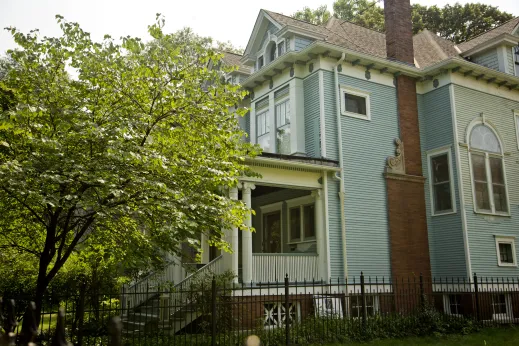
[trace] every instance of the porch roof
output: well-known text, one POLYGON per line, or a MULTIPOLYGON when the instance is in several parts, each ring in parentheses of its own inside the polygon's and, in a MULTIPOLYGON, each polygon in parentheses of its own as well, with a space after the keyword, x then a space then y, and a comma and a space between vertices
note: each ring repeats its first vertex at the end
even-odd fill
POLYGON ((340 171, 339 165, 339 161, 323 158, 316 158, 300 156, 288 155, 271 153, 263 152, 262 154, 254 158, 245 159, 247 163, 252 164, 256 163, 269 164, 267 163, 289 167, 294 167, 305 168, 320 171, 326 170, 327 171, 340 171))

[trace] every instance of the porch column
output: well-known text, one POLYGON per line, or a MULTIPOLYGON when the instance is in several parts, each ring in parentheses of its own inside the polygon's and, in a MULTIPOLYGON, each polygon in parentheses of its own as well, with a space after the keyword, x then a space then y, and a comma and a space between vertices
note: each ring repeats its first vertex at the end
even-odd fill
MULTIPOLYGON (((252 233, 249 231, 244 231, 242 234, 242 283, 250 283, 252 280, 252 233)), ((245 182, 243 184, 242 195, 242 199, 247 208, 251 209, 251 192, 255 187, 254 183, 245 182)), ((249 212, 245 221, 245 225, 250 228, 252 225, 252 221, 250 212, 249 212)))
MULTIPOLYGON (((239 244, 238 227, 232 227, 230 234, 230 246, 233 252, 230 255, 230 268, 235 276, 232 282, 238 282, 238 250, 239 244)), ((238 200, 238 188, 241 184, 240 183, 238 187, 231 187, 229 196, 231 200, 238 200)))
POLYGON ((321 189, 312 191, 312 195, 315 199, 315 216, 316 236, 318 255, 318 273, 320 277, 315 279, 322 279, 326 281, 328 280, 327 266, 326 259, 327 258, 326 253, 327 250, 325 241, 324 210, 323 198, 321 189))

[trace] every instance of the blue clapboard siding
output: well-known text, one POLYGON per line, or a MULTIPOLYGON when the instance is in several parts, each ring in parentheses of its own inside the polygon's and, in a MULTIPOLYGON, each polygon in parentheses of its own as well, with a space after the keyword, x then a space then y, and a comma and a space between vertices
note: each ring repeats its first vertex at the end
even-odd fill
POLYGON ((311 43, 313 41, 310 39, 298 36, 295 36, 295 51, 299 51, 303 49, 311 43))
MULTIPOLYGON (((253 235, 253 252, 257 253, 261 252, 261 243, 259 235, 261 231, 260 228, 262 215, 260 207, 261 206, 267 205, 299 197, 305 196, 310 194, 310 191, 306 190, 288 189, 285 189, 257 197, 254 197, 254 193, 253 191, 252 203, 252 207, 257 214, 252 216, 252 224, 256 231, 253 235)), ((288 236, 287 232, 288 228, 288 212, 286 203, 283 203, 282 210, 282 228, 283 248, 283 252, 290 252, 290 248, 287 244, 288 240, 288 236)))
MULTIPOLYGON (((371 92, 371 121, 345 116, 341 116, 345 186, 345 213, 348 273, 350 277, 359 275, 361 271, 370 276, 390 276, 390 253, 385 180, 383 176, 386 158, 394 155, 394 139, 399 137, 396 91, 394 87, 387 86, 343 75, 339 75, 339 84, 371 92)), ((343 274, 342 253, 342 245, 339 213, 335 214, 339 209, 338 184, 331 179, 329 190, 329 201, 331 269, 332 276, 343 274), (332 219, 337 214, 337 219, 332 219)), ((336 115, 335 110, 335 95, 337 88, 334 84, 332 72, 324 71, 325 96, 325 116, 327 155, 333 159, 338 159, 336 115)))
POLYGON ((458 189, 458 182, 452 123, 452 113, 450 101, 449 86, 445 86, 423 95, 418 95, 419 115, 423 170, 423 174, 427 178, 425 186, 426 209, 427 217, 431 266, 433 277, 463 277, 467 274, 460 207, 458 189), (429 163, 425 152, 442 147, 451 145, 452 167, 454 182, 453 180, 456 208, 456 214, 432 216, 432 204, 430 190, 429 163))
POLYGON ((460 146, 460 158, 462 169, 463 188, 467 212, 467 223, 472 271, 481 276, 519 276, 519 269, 515 267, 498 267, 497 262, 497 256, 494 235, 508 235, 515 236, 516 253, 519 255, 519 154, 512 110, 519 109, 519 101, 514 101, 456 85, 455 90, 456 113, 459 141, 466 143, 466 131, 469 124, 483 112, 487 121, 495 126, 504 147, 505 154, 505 171, 508 188, 511 217, 493 216, 487 216, 474 213, 473 196, 468 157, 468 149, 464 146, 460 146))
POLYGON ((306 154, 311 157, 320 157, 320 118, 319 95, 319 83, 318 72, 315 72, 304 80, 303 84, 304 88, 304 111, 305 133, 305 146, 306 154))
POLYGON ((492 69, 499 70, 499 63, 498 58, 497 51, 494 47, 494 49, 490 49, 490 50, 479 55, 476 55, 472 57, 472 62, 485 66, 492 69))

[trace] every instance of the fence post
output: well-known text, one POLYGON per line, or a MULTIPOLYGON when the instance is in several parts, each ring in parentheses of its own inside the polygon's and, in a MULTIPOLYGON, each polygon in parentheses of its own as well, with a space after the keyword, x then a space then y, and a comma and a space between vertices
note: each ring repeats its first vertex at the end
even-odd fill
POLYGON ((217 308, 216 310, 217 305, 216 298, 217 293, 216 286, 216 280, 214 276, 213 275, 212 281, 212 285, 211 304, 212 308, 211 317, 211 345, 214 346, 216 345, 216 316, 217 308))
POLYGON ((420 289, 420 298, 421 308, 424 309, 425 305, 424 287, 423 280, 423 275, 424 274, 420 273, 419 281, 420 289))
POLYGON ((367 314, 366 308, 366 304, 365 285, 365 279, 362 271, 361 274, 360 278, 361 290, 361 302, 362 316, 361 314, 363 332, 365 331, 366 321, 366 312, 367 314))
POLYGON ((286 274, 284 283, 285 285, 285 316, 286 320, 285 325, 285 334, 286 340, 285 344, 290 346, 290 334, 289 336, 290 330, 290 319, 289 298, 289 279, 288 274, 286 274))
POLYGON ((480 319, 480 314, 479 297, 478 278, 476 273, 474 273, 474 288, 475 296, 476 314, 476 320, 479 321, 480 319))

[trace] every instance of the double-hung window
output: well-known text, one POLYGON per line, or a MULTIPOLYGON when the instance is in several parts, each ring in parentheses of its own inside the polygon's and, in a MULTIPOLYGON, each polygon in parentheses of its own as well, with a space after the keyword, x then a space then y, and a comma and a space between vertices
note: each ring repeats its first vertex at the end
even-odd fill
POLYGON ((497 214, 509 214, 507 192, 503 160, 503 151, 499 139, 491 128, 484 124, 477 124, 472 129, 469 142, 475 207, 475 211, 479 212, 497 214))
POLYGON ((455 212, 456 210, 454 196, 453 175, 451 162, 451 152, 450 148, 432 151, 428 153, 430 190, 432 206, 431 205, 433 215, 438 215, 455 212))
POLYGON ((276 131, 276 152, 282 154, 291 154, 290 139, 291 130, 290 127, 290 99, 288 98, 289 92, 288 86, 275 93, 275 98, 276 102, 275 107, 276 131))
POLYGON ((257 142, 265 152, 271 152, 270 133, 270 121, 269 102, 269 98, 264 99, 256 103, 256 126, 257 142))
POLYGON ((291 243, 315 241, 316 237, 315 216, 315 209, 313 197, 307 196, 287 201, 288 210, 289 238, 289 242, 291 243))
POLYGON ((519 150, 519 111, 515 111, 514 114, 514 121, 516 133, 517 145, 519 150))
POLYGON ((514 47, 514 58, 515 64, 514 62, 515 74, 517 76, 519 76, 519 46, 515 46, 517 47, 514 47))

